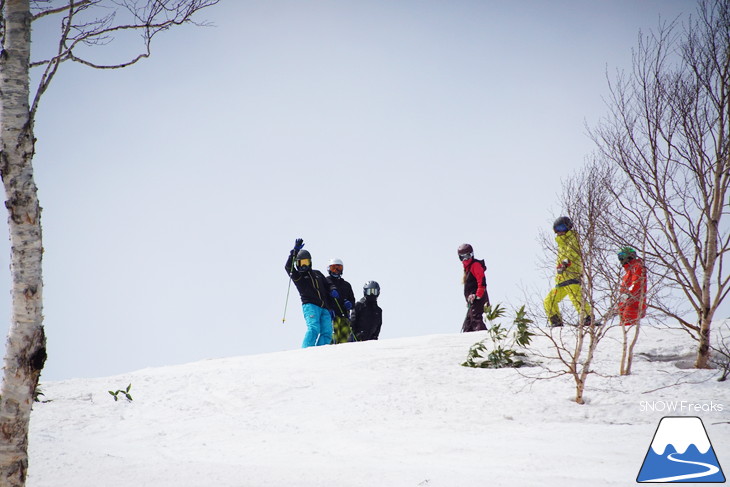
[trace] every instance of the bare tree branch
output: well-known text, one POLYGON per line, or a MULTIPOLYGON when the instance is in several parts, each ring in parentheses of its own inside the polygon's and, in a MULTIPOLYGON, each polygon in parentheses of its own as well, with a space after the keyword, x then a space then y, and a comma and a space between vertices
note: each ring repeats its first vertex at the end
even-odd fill
POLYGON ((61 64, 68 61, 74 62, 96 69, 121 69, 135 64, 151 55, 151 43, 155 36, 173 27, 189 23, 198 26, 210 25, 193 20, 194 15, 202 9, 217 4, 220 0, 70 0, 67 4, 57 7, 42 9, 32 17, 33 22, 51 16, 58 16, 61 33, 55 55, 49 58, 31 61, 30 67, 45 67, 31 104, 31 115, 36 113, 40 100, 55 76, 61 64), (87 56, 93 52, 85 48, 107 45, 114 41, 116 36, 137 33, 140 44, 139 50, 125 60, 111 63, 96 61, 87 56))
MULTIPOLYGON (((38 12, 31 17, 31 22, 47 16, 62 13, 72 8, 72 4, 68 4, 70 5, 66 5, 54 8, 43 9, 38 12)), ((90 4, 92 0, 82 0, 76 5, 81 7, 81 4, 90 4)), ((40 2, 32 2, 36 4, 40 2)))

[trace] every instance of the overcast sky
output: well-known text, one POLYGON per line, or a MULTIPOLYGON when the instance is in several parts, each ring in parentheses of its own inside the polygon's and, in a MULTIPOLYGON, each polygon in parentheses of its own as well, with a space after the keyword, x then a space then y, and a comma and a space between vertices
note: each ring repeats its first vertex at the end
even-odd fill
MULTIPOLYGON (((485 261, 491 302, 519 306, 530 289, 540 300, 553 283, 539 264, 542 252, 537 235, 558 216, 561 181, 582 165, 593 148, 585 129, 605 113, 606 73, 629 68, 637 35, 696 7, 688 0, 538 1, 226 1, 201 13, 216 27, 174 29, 157 38, 151 58, 126 70, 100 71, 65 64, 43 101, 37 119, 35 169, 43 211, 45 320, 49 357, 41 381, 117 374, 146 367, 299 348, 305 329, 299 298, 293 287, 283 324, 288 279, 282 267, 296 237, 303 237, 316 267, 324 271, 329 258, 342 258, 346 277, 361 298, 363 282, 376 279, 382 286, 383 338, 459 332, 465 311, 456 246, 468 241, 485 261)), ((33 32, 35 53, 55 42, 55 26, 45 25, 33 32)), ((130 46, 112 44, 103 53, 113 57, 130 46)), ((2 269, 7 269, 8 248, 0 253, 2 269)), ((1 288, 8 297, 8 271, 1 288)), ((9 296, 0 311, 9 316, 9 296)))

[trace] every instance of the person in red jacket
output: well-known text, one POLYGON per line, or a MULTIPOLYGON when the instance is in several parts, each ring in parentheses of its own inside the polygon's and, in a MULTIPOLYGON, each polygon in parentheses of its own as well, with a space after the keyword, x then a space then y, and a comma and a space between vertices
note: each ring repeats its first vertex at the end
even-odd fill
POLYGON ((483 319, 484 307, 490 304, 487 292, 485 272, 486 268, 484 261, 475 259, 473 249, 470 244, 462 244, 458 249, 458 254, 464 269, 464 295, 468 305, 467 313, 462 328, 462 332, 469 332, 486 330, 487 328, 483 319))
POLYGON ((631 247, 623 247, 618 253, 618 258, 625 271, 621 281, 619 290, 620 294, 620 300, 618 304, 618 312, 620 319, 622 325, 627 326, 638 324, 640 319, 645 317, 647 304, 646 298, 647 288, 646 270, 642 259, 638 258, 635 250, 631 247))

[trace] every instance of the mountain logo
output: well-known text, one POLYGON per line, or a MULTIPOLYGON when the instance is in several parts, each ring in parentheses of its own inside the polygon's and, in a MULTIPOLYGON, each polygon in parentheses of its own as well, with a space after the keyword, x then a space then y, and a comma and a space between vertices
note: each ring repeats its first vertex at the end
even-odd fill
POLYGON ((661 419, 636 480, 639 483, 685 482, 694 483, 724 483, 726 480, 701 419, 697 417, 665 417, 661 419))

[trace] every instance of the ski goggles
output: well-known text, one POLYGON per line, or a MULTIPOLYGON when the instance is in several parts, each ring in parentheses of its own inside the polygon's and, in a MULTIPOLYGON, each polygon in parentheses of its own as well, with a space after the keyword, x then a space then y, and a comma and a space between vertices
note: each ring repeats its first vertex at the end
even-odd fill
POLYGON ((311 265, 311 259, 304 258, 306 259, 301 259, 297 261, 298 268, 299 267, 310 267, 311 265))
POLYGON ((554 228, 555 233, 564 233, 568 231, 569 230, 567 225, 563 223, 556 225, 554 228))
POLYGON ((379 289, 375 288, 368 288, 364 290, 364 293, 367 297, 368 295, 377 296, 379 293, 379 289))
POLYGON ((329 271, 336 274, 342 274, 343 270, 343 265, 337 264, 333 264, 329 266, 329 271))
POLYGON ((461 261, 464 261, 469 259, 473 257, 473 253, 467 253, 463 254, 459 254, 459 257, 461 261))

